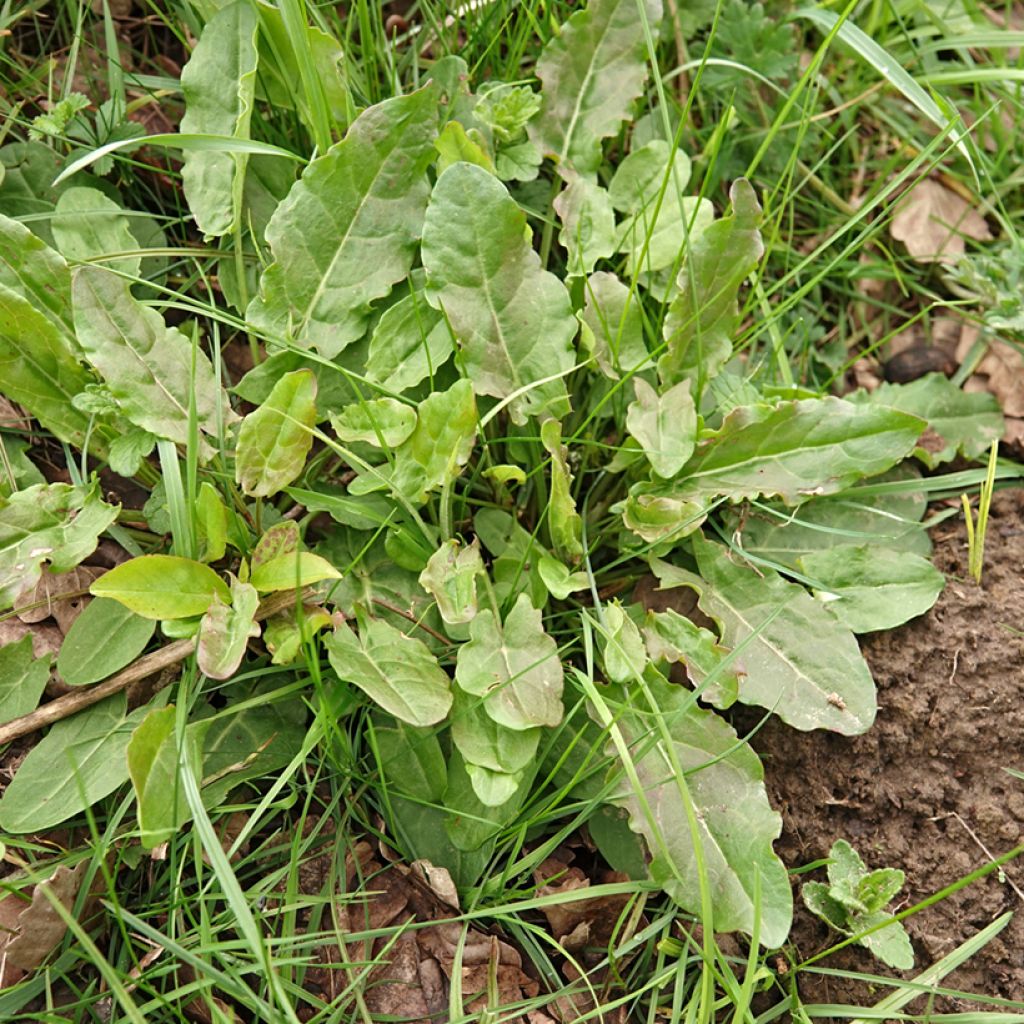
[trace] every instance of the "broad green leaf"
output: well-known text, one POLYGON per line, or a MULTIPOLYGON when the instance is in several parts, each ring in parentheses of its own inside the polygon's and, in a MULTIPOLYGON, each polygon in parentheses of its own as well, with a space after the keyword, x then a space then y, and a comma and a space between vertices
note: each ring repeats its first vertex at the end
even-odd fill
POLYGON ((675 193, 682 194, 689 182, 691 174, 691 161, 684 151, 677 148, 673 151, 669 143, 661 139, 656 139, 633 151, 618 165, 608 187, 609 198, 613 208, 622 213, 632 214, 654 202, 662 189, 666 176, 670 176, 665 196, 675 193))
POLYGON ((82 448, 90 425, 90 417, 75 408, 71 400, 95 380, 80 363, 61 330, 34 305, 34 298, 25 298, 0 283, 0 393, 21 405, 60 440, 82 448))
POLYGON ((400 720, 377 721, 379 716, 374 716, 373 737, 379 753, 381 770, 389 786, 402 793, 421 801, 438 803, 442 802, 447 780, 447 770, 442 749, 435 730, 410 726, 400 720))
POLYGON ((186 558, 157 554, 133 558, 117 566, 96 580, 89 589, 94 596, 113 599, 137 614, 149 619, 183 619, 204 614, 216 597, 225 603, 231 600, 227 584, 210 567, 186 558))
POLYGON ((236 479, 245 494, 260 497, 269 497, 294 481, 301 474, 313 440, 312 429, 317 421, 316 402, 317 381, 312 371, 303 369, 288 373, 281 377, 266 400, 258 408, 243 419, 239 432, 236 456, 236 479))
MULTIPOLYGON (((254 570, 280 556, 287 555, 295 556, 300 549, 301 540, 298 525, 292 520, 288 519, 276 523, 264 531, 252 552, 249 569, 254 570)), ((293 575, 296 568, 292 565, 293 575)))
POLYGON ((639 296, 612 273, 598 272, 588 278, 586 284, 586 301, 580 318, 590 334, 584 330, 583 341, 591 347, 601 372, 611 379, 619 379, 623 371, 634 371, 648 360, 648 353, 644 340, 642 316, 639 296))
POLYGON ((739 678, 739 701, 766 708, 800 731, 823 728, 849 736, 865 732, 873 723, 877 707, 874 682, 853 634, 838 623, 801 586, 787 581, 770 569, 748 567, 732 559, 725 547, 696 535, 692 538, 699 576, 654 559, 652 566, 663 587, 687 586, 699 593, 699 608, 719 625, 722 645, 737 651, 737 663, 745 674, 739 678))
POLYGON ((314 490, 290 487, 285 489, 285 493, 311 513, 323 512, 328 514, 334 521, 357 530, 373 530, 387 523, 395 514, 394 504, 388 497, 374 493, 359 496, 351 495, 338 488, 314 490))
POLYGON ((568 253, 567 273, 571 276, 582 276, 590 273, 597 262, 613 255, 618 250, 614 214, 607 191, 599 185, 572 172, 568 185, 556 198, 553 204, 562 224, 558 240, 568 253))
POLYGON ((122 432, 115 435, 110 444, 107 459, 108 465, 112 472, 126 478, 131 478, 137 474, 144 459, 151 454, 157 443, 157 437, 147 431, 137 427, 126 425, 122 432))
POLYGON ((915 962, 913 947, 909 936, 901 922, 897 922, 892 914, 880 913, 858 915, 854 924, 854 932, 865 930, 886 921, 892 923, 862 938, 858 942, 884 963, 899 970, 911 970, 915 962))
POLYGON ((928 559, 908 551, 900 551, 878 547, 843 545, 804 555, 799 561, 799 567, 810 583, 814 594, 840 622, 857 634, 894 628, 930 609, 944 588, 945 578, 928 559))
POLYGON ((558 600, 564 600, 571 594, 578 591, 587 589, 589 585, 589 578, 585 572, 570 572, 569 568, 557 559, 549 555, 545 554, 539 558, 537 568, 540 576, 550 594, 558 600))
POLYGON ((494 770, 465 761, 464 767, 476 796, 486 807, 498 807, 507 803, 520 788, 524 780, 525 772, 508 773, 494 770))
POLYGON ((385 390, 401 394, 437 372, 454 352, 451 333, 440 312, 429 305, 421 291, 413 290, 410 294, 401 299, 383 313, 372 335, 366 365, 366 378, 378 384, 385 390))
POLYGON ((869 912, 875 912, 884 908, 893 900, 903 887, 905 880, 905 873, 901 870, 893 868, 881 868, 867 873, 860 881, 857 888, 858 897, 869 912))
MULTIPOLYGON (((135 729, 126 748, 127 767, 135 791, 141 843, 144 849, 151 849, 166 841, 191 817, 179 773, 179 753, 175 733, 176 707, 170 705, 150 712, 135 729)), ((202 779, 201 737, 193 730, 185 730, 186 754, 196 779, 202 779)))
MULTIPOLYGON (((480 699, 466 694, 457 685, 454 689, 454 700, 451 716, 452 739, 468 766, 479 766, 497 773, 514 774, 528 766, 536 755, 542 731, 539 727, 523 730, 511 729, 497 723, 486 712, 480 699)), ((481 777, 479 787, 474 781, 474 788, 482 801, 494 805, 481 791, 484 781, 481 777)), ((494 803, 504 803, 503 799, 494 803)), ((475 777, 470 773, 471 781, 475 777)))
POLYGON ((884 383, 871 393, 856 392, 847 399, 858 404, 892 408, 918 417, 928 423, 928 429, 919 439, 913 454, 930 469, 952 460, 958 453, 969 459, 985 454, 993 443, 1001 438, 1005 427, 1002 413, 995 397, 986 393, 967 393, 941 373, 931 373, 908 384, 899 385, 884 383))
POLYGON ((401 720, 415 726, 433 725, 445 719, 452 704, 451 681, 422 641, 405 634, 381 619, 362 618, 358 638, 344 622, 325 640, 329 661, 339 678, 358 687, 383 708, 401 720))
POLYGON ((196 502, 196 520, 198 536, 202 546, 202 561, 213 562, 220 560, 225 554, 227 545, 228 517, 227 509, 217 489, 208 481, 204 481, 200 484, 196 502))
POLYGON ((467 693, 484 698, 484 709, 495 722, 512 729, 524 730, 537 726, 556 726, 562 719, 563 670, 555 642, 543 629, 540 611, 534 608, 527 594, 520 594, 502 625, 490 609, 481 610, 470 624, 470 640, 459 648, 455 675, 459 684, 467 693))
MULTIPOLYGON (((75 351, 75 334, 71 306, 71 275, 64 258, 20 222, 0 213, 0 285, 27 300, 37 313, 51 321, 69 352, 75 351)), ((4 323, 5 317, 0 316, 0 324, 4 323)))
POLYGON ((531 415, 563 416, 569 411, 565 381, 545 379, 572 369, 575 358, 572 342, 578 328, 564 283, 541 267, 539 258, 526 236, 526 215, 495 176, 469 163, 454 164, 439 177, 430 201, 423 232, 422 260, 428 276, 428 298, 443 311, 461 346, 463 364, 477 394, 506 398, 516 394, 508 409, 514 422, 522 424, 531 415))
POLYGON ((74 318, 79 341, 89 361, 98 370, 127 420, 157 436, 184 444, 189 444, 189 410, 193 404, 200 429, 216 436, 219 422, 230 422, 235 418, 226 395, 220 387, 208 356, 176 328, 168 327, 158 312, 140 302, 131 294, 129 282, 108 270, 84 265, 73 273, 74 318))
POLYGON ((582 558, 582 519, 577 511, 571 488, 572 479, 568 465, 568 448, 561 443, 561 424, 555 420, 546 420, 541 426, 540 434, 543 446, 551 457, 550 490, 548 506, 548 529, 556 552, 563 558, 575 563, 582 558))
POLYGON ((137 615, 117 601, 97 597, 90 602, 75 619, 63 640, 57 660, 57 671, 63 681, 70 686, 87 685, 107 678, 134 661, 145 649, 155 630, 155 621, 137 615))
POLYGON ((661 0, 645 0, 641 9, 636 0, 591 0, 584 9, 575 12, 546 45, 537 64, 537 75, 542 83, 543 108, 529 126, 530 137, 546 155, 553 156, 559 166, 568 166, 582 174, 595 175, 601 163, 601 140, 617 133, 630 114, 633 102, 641 95, 647 75, 644 20, 652 33, 656 33, 662 17, 661 0))
POLYGON ((731 355, 733 335, 739 320, 737 294, 742 283, 755 269, 765 249, 758 228, 762 212, 753 188, 742 178, 731 188, 732 214, 718 220, 703 230, 690 247, 677 279, 678 294, 670 306, 663 331, 668 350, 658 361, 658 372, 664 384, 672 384, 688 378, 702 382, 714 376, 731 355))
POLYGON ((230 678, 237 670, 244 656, 249 639, 260 635, 260 627, 254 617, 260 602, 256 586, 233 579, 230 585, 230 605, 215 596, 202 618, 198 634, 197 659, 200 671, 209 678, 221 680, 230 678))
POLYGON ((362 442, 388 449, 398 446, 410 436, 415 427, 417 418, 415 408, 395 399, 384 397, 351 404, 340 413, 331 415, 331 423, 339 440, 347 443, 362 442))
POLYGON ((533 182, 538 176, 543 157, 539 147, 529 140, 515 145, 500 146, 495 157, 496 173, 502 181, 533 182))
POLYGON ((697 502, 724 494, 732 501, 760 496, 779 496, 787 505, 799 505, 810 497, 836 493, 862 478, 884 472, 911 452, 925 425, 920 419, 886 407, 860 406, 836 397, 785 402, 775 406, 737 407, 727 415, 720 429, 698 444, 696 452, 677 479, 656 492, 683 501, 697 502))
POLYGON ((801 889, 801 895, 805 904, 809 910, 837 931, 844 932, 847 920, 847 910, 830 894, 830 887, 824 883, 811 881, 804 884, 801 889))
POLYGON ((495 596, 499 604, 507 604, 510 597, 525 591, 530 594, 534 606, 543 607, 547 597, 547 590, 537 565, 538 560, 548 552, 508 512, 486 507, 475 514, 474 521, 475 532, 492 556, 490 569, 494 584, 495 596))
MULTIPOLYGON (((466 763, 457 748, 452 750, 448 763, 448 783, 443 804, 449 813, 444 828, 447 840, 459 851, 491 850, 494 839, 499 831, 516 817, 526 790, 535 774, 528 770, 522 774, 516 787, 501 804, 487 804, 478 796, 466 763)), ((480 776, 480 785, 491 790, 489 795, 494 799, 510 791, 509 780, 498 779, 493 787, 486 778, 480 776)), ((434 863, 444 864, 446 858, 434 863)))
POLYGON ((0 799, 0 828, 7 832, 19 834, 42 831, 61 823, 111 793, 129 778, 125 753, 134 728, 151 709, 147 705, 126 716, 126 700, 124 694, 116 694, 53 725, 45 737, 32 748, 0 799))
POLYGON ((633 683, 642 675, 647 663, 647 654, 643 639, 637 626, 624 611, 620 603, 616 601, 604 607, 604 622, 608 631, 601 634, 601 646, 606 677, 613 682, 633 683))
POLYGON ((463 161, 477 165, 494 174, 494 165, 487 151, 486 143, 478 129, 472 128, 467 131, 459 121, 450 120, 433 143, 438 152, 437 169, 439 174, 455 163, 463 161))
POLYGON ((326 419, 330 409, 339 409, 359 398, 346 378, 345 371, 336 364, 327 363, 297 349, 284 349, 275 352, 247 373, 232 390, 247 402, 257 405, 264 403, 282 377, 289 373, 301 370, 308 370, 313 373, 317 381, 318 416, 321 421, 326 419))
POLYGON ((136 254, 114 259, 104 258, 116 253, 137 253, 138 243, 129 226, 129 222, 122 207, 96 188, 77 186, 69 188, 61 194, 51 221, 51 229, 61 255, 75 263, 102 261, 105 267, 131 277, 139 277, 142 256, 136 254))
MULTIPOLYGON (((257 49, 258 16, 252 4, 239 0, 220 9, 206 24, 189 60, 181 70, 181 86, 187 108, 179 126, 182 133, 204 134, 247 139, 254 101, 258 58, 257 49)), ((184 150, 182 180, 189 207, 204 236, 215 237, 230 233, 239 222, 242 207, 247 155, 213 150, 184 150)))
POLYGON ((263 273, 259 296, 250 306, 247 317, 262 331, 286 337, 331 359, 366 332, 370 302, 387 295, 393 285, 404 278, 411 269, 429 195, 426 169, 434 155, 438 93, 432 84, 416 92, 371 106, 353 123, 344 139, 311 163, 274 214, 265 232, 275 262, 263 273))
POLYGON ((787 871, 771 847, 782 830, 782 817, 770 808, 763 781, 763 769, 755 753, 720 716, 697 707, 685 689, 670 685, 654 673, 648 684, 655 703, 654 713, 663 721, 675 760, 685 775, 679 778, 659 729, 651 726, 651 711, 622 710, 614 719, 628 747, 642 792, 635 792, 630 782, 623 782, 610 801, 628 810, 631 827, 644 837, 652 857, 651 874, 685 910, 701 914, 703 894, 685 802, 692 800, 716 932, 741 931, 751 935, 754 927, 755 899, 760 898, 759 940, 767 948, 779 947, 788 936, 792 915, 792 899, 787 871))
POLYGON ((253 567, 250 582, 261 593, 280 591, 296 590, 327 579, 339 579, 341 575, 330 562, 320 556, 307 551, 281 554, 253 567))
POLYGON ((0 165, 5 169, 0 179, 0 211, 9 218, 25 219, 35 235, 51 246, 53 241, 48 222, 63 187, 53 184, 62 164, 60 153, 45 142, 31 140, 24 142, 15 142, 0 146, 0 165))
POLYGON ((643 378, 635 377, 633 381, 637 399, 627 408, 626 427, 642 448, 655 473, 662 478, 670 478, 679 473, 692 454, 695 446, 697 433, 697 415, 690 389, 691 382, 686 380, 667 389, 660 395, 643 378))
POLYGON ((20 640, 0 646, 0 722, 9 722, 34 710, 39 702, 50 676, 49 658, 34 658, 31 636, 25 635, 20 640))
POLYGON ((443 543, 429 559, 426 566, 419 576, 419 582, 436 601, 442 618, 449 625, 469 623, 477 613, 477 577, 485 572, 477 540, 461 549, 457 540, 450 540, 443 543))
POLYGON ((9 608, 19 594, 32 588, 41 575, 43 562, 47 562, 52 573, 65 572, 75 567, 95 550, 99 537, 116 519, 118 507, 106 504, 99 497, 98 484, 74 486, 60 483, 33 486, 13 494, 0 507, 0 608, 9 608))

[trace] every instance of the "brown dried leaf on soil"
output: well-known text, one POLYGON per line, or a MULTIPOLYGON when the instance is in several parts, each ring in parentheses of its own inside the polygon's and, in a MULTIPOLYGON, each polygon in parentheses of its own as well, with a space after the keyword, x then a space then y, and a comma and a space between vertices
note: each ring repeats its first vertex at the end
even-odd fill
POLYGON ((890 226, 890 232, 893 238, 904 243, 910 256, 919 262, 952 262, 965 251, 965 238, 981 241, 990 240, 992 236, 985 219, 958 194, 937 181, 926 179, 915 186, 900 201, 890 226))
POLYGON ((88 592, 90 586, 105 570, 93 566, 81 565, 67 572, 57 573, 44 572, 34 586, 22 592, 15 601, 14 609, 22 622, 30 624, 39 623, 50 617, 54 618, 62 634, 66 634, 68 630, 90 599, 88 592))

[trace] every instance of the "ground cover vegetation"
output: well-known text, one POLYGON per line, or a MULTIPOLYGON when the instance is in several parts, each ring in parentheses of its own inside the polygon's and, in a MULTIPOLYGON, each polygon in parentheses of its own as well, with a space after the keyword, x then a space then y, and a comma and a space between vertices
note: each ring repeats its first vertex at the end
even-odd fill
MULTIPOLYGON (((799 730, 858 735, 872 728, 879 701, 857 636, 895 628, 930 609, 944 587, 926 529, 981 494, 970 567, 980 577, 992 489, 1020 477, 1020 237, 1018 11, 959 3, 771 4, 606 0, 386 7, 244 0, 0 5, 5 117, 0 155, 0 629, 0 739, 8 744, 0 812, 5 862, 0 1013, 19 1020, 775 1020, 933 1013, 945 976, 1007 924, 1002 917, 923 970, 899 921, 925 907, 891 907, 904 875, 838 836, 828 863, 783 864, 761 762, 731 713, 743 704, 799 730), (801 952, 788 943, 799 883, 804 904, 901 974, 866 973, 877 1007, 804 1005, 801 952)), ((1023 1020, 1024 1006, 978 993, 973 1020, 1023 1020)))

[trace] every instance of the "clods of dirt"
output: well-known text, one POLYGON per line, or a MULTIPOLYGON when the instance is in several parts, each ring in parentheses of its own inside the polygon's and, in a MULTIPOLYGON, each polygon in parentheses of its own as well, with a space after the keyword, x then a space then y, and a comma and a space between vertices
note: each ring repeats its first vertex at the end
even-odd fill
MULTIPOLYGON (((901 867, 908 875, 900 909, 918 903, 1024 841, 1024 783, 1004 769, 1024 770, 1024 490, 998 493, 992 507, 982 586, 968 578, 965 530, 948 522, 936 529, 934 562, 948 577, 947 588, 931 612, 900 629, 862 639, 878 686, 879 713, 873 730, 855 739, 822 733, 800 734, 772 720, 751 741, 763 758, 772 804, 784 814, 784 831, 776 850, 793 867, 827 856, 834 838, 846 838, 872 867, 901 867)), ((940 958, 1009 909, 1016 913, 1008 927, 973 959, 945 979, 945 988, 1013 999, 1024 999, 1024 862, 1022 858, 953 895, 907 920, 920 969, 940 958)), ((886 994, 886 988, 805 973, 799 980, 805 1002, 871 1004, 886 994)), ((800 908, 792 936, 800 957, 807 958, 835 941, 823 924, 800 908)), ((860 947, 848 947, 817 965, 876 974, 893 974, 860 947)), ((967 1009, 968 1001, 948 998, 941 1009, 967 1009)))

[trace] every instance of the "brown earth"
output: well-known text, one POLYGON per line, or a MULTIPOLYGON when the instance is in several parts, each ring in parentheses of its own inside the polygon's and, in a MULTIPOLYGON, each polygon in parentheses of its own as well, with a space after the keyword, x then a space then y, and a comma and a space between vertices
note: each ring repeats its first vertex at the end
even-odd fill
MULTIPOLYGON (((752 741, 764 759, 770 797, 784 817, 784 831, 776 850, 792 868, 826 856, 834 838, 847 838, 871 867, 898 866, 908 875, 900 910, 922 900, 1024 841, 1024 783, 1003 769, 1024 770, 1024 490, 1000 492, 993 504, 981 587, 968 576, 964 525, 943 524, 935 532, 935 563, 949 577, 945 591, 931 612, 898 630, 864 638, 863 646, 879 687, 879 715, 870 733, 854 739, 823 733, 802 734, 771 720, 752 741)), ((997 871, 907 920, 920 971, 1006 911, 1016 911, 1012 923, 971 961, 944 981, 946 988, 1024 1001, 1024 860, 1008 864, 1002 881, 997 871)), ((887 993, 880 986, 802 973, 799 988, 805 1002, 872 1004, 887 993)), ((810 957, 836 939, 800 905, 792 937, 801 958, 810 957)), ((894 974, 854 945, 816 965, 875 974, 894 974)), ((951 998, 941 1008, 948 1011, 968 1008, 968 1001, 951 998)))

